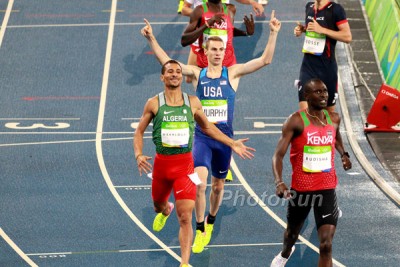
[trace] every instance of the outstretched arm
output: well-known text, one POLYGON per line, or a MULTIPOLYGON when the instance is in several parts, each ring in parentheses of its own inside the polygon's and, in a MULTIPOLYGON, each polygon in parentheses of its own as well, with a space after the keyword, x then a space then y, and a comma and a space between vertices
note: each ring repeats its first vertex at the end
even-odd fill
POLYGON ((277 36, 280 29, 281 25, 280 21, 275 17, 275 11, 273 10, 271 14, 271 19, 269 23, 270 27, 270 35, 267 44, 261 57, 252 60, 246 63, 242 64, 237 64, 229 68, 230 77, 232 75, 231 82, 234 87, 238 81, 234 81, 244 75, 254 72, 263 67, 271 63, 272 61, 276 45, 277 36))
POLYGON ((157 59, 160 63, 162 65, 171 59, 167 54, 161 47, 153 34, 153 33, 151 25, 147 19, 143 19, 146 24, 141 30, 141 34, 146 38, 157 59))
POLYGON ((243 159, 247 158, 250 159, 254 158, 253 152, 256 150, 243 144, 248 141, 248 138, 235 140, 232 139, 220 131, 213 123, 209 122, 205 114, 204 114, 200 100, 195 96, 191 96, 190 100, 192 109, 196 123, 200 126, 203 132, 208 135, 212 138, 232 148, 232 150, 236 153, 243 159))

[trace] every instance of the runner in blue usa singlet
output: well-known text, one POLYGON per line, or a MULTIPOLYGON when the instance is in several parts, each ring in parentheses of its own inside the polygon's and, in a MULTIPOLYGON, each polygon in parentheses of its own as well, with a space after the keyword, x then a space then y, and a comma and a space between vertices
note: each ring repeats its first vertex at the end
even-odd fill
MULTIPOLYGON (((223 66, 220 78, 207 78, 207 67, 201 70, 196 91, 196 95, 200 100, 203 106, 203 110, 209 121, 213 123, 225 134, 231 138, 233 135, 233 120, 235 96, 236 92, 229 83, 228 70, 223 66)), ((196 126, 193 147, 193 155, 195 167, 204 166, 211 170, 213 177, 224 179, 228 172, 232 152, 231 148, 210 138, 201 131, 200 127, 196 126)))

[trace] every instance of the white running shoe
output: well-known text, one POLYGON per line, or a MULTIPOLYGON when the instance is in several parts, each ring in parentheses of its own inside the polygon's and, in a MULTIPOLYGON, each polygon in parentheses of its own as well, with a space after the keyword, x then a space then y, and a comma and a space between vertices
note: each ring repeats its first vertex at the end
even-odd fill
POLYGON ((281 252, 276 256, 275 257, 271 263, 270 267, 284 267, 286 264, 288 260, 293 253, 295 249, 295 246, 293 245, 291 252, 288 258, 285 258, 281 256, 281 252))

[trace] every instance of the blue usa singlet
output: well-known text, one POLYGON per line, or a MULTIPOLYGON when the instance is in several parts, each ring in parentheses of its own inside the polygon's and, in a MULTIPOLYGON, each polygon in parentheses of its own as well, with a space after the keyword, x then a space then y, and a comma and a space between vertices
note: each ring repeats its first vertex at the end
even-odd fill
MULTIPOLYGON (((228 71, 227 67, 223 67, 220 78, 207 78, 207 68, 203 68, 200 73, 196 93, 202 104, 203 110, 209 121, 213 123, 224 133, 229 137, 233 137, 233 123, 234 105, 236 93, 229 82, 228 71)), ((195 134, 199 136, 206 136, 198 125, 196 125, 195 134)))

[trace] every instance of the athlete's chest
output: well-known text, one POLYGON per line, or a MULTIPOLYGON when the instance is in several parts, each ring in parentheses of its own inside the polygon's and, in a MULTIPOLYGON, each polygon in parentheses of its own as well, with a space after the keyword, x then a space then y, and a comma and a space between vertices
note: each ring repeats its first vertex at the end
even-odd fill
POLYGON ((305 145, 317 146, 324 145, 330 145, 334 144, 335 136, 335 132, 333 126, 329 125, 322 127, 316 127, 312 125, 311 125, 307 127, 306 127, 304 131, 303 130, 302 138, 305 145))
POLYGON ((211 79, 207 78, 205 79, 201 79, 199 83, 197 88, 196 93, 199 98, 227 98, 231 95, 233 90, 232 90, 227 79, 211 79))

